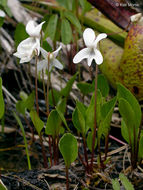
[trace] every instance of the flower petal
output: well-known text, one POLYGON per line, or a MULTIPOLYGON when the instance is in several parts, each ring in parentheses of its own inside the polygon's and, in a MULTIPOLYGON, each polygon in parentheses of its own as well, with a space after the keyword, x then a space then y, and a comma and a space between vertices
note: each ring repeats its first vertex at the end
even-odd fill
POLYGON ((93 41, 94 42, 96 37, 95 34, 94 30, 90 29, 92 28, 88 28, 84 30, 86 31, 83 32, 83 38, 86 46, 89 47, 93 45, 93 41))
POLYGON ((42 48, 40 48, 42 55, 47 61, 48 58, 48 52, 42 48))
POLYGON ((87 60, 87 63, 89 67, 90 67, 94 58, 94 56, 89 56, 87 60))
POLYGON ((100 65, 100 63, 101 65, 103 61, 103 57, 99 50, 96 49, 95 52, 95 57, 94 57, 96 64, 100 65))
POLYGON ((36 43, 36 40, 34 38, 30 37, 24 40, 18 45, 17 50, 18 52, 22 52, 28 50, 30 50, 32 46, 36 43))
POLYGON ((97 43, 101 40, 107 37, 107 34, 106 33, 102 33, 98 35, 94 42, 94 47, 97 47, 97 43))
POLYGON ((73 61, 73 63, 76 63, 74 64, 78 63, 84 59, 89 57, 90 53, 90 49, 89 48, 85 48, 81 50, 74 56, 73 61))
POLYGON ((50 60, 50 65, 52 65, 61 70, 63 69, 63 65, 58 61, 60 60, 54 59, 51 61, 50 60))
POLYGON ((33 45, 33 50, 37 50, 37 51, 38 55, 37 53, 38 57, 40 53, 40 39, 38 38, 36 38, 36 42, 34 46, 33 45))
POLYGON ((41 69, 45 70, 48 65, 47 59, 46 61, 45 59, 43 60, 38 62, 37 67, 37 71, 39 72, 43 70, 41 69))
POLYGON ((63 46, 59 46, 59 48, 53 52, 54 57, 56 58, 59 52, 62 47, 63 46))
POLYGON ((22 57, 20 61, 20 63, 23 63, 28 62, 32 59, 32 55, 30 58, 30 56, 28 57, 22 57))
POLYGON ((5 17, 6 15, 4 11, 0 10, 0 17, 5 17))
POLYGON ((33 20, 31 20, 27 23, 26 28, 26 32, 30 35, 28 36, 35 37, 39 37, 40 36, 40 32, 42 28, 42 26, 45 22, 40 23, 42 24, 37 25, 37 23, 33 20))
POLYGON ((17 48, 17 52, 14 55, 17 57, 21 59, 20 62, 21 63, 25 62, 29 62, 33 57, 35 54, 36 49, 38 53, 39 56, 40 48, 40 42, 38 38, 37 39, 32 37, 30 37, 28 38, 27 39, 22 41, 18 46, 17 48))

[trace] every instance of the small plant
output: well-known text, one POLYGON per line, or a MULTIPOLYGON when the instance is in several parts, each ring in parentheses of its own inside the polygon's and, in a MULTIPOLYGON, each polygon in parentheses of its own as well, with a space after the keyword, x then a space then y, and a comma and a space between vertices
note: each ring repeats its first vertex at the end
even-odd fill
POLYGON ((140 162, 143 157, 143 145, 142 126, 141 128, 142 122, 142 114, 140 106, 137 100, 131 92, 122 85, 120 84, 118 84, 118 93, 117 95, 119 103, 119 110, 122 117, 121 130, 123 138, 129 143, 131 150, 131 161, 132 167, 134 170, 137 166, 137 163, 140 162))
POLYGON ((64 135, 63 136, 60 140, 59 145, 59 147, 60 151, 64 159, 66 167, 66 180, 67 178, 66 186, 67 188, 65 189, 69 190, 69 185, 68 174, 68 170, 72 162, 74 162, 78 155, 78 150, 77 141, 76 139, 72 134, 68 133, 64 135))
POLYGON ((96 135, 97 125, 97 121, 96 117, 97 113, 96 110, 97 112, 97 87, 98 69, 98 65, 102 64, 103 60, 102 54, 100 52, 97 48, 98 42, 103 39, 107 37, 107 35, 103 33, 104 34, 99 34, 96 38, 94 31, 92 29, 88 28, 84 30, 83 37, 86 46, 88 47, 86 48, 85 48, 78 52, 73 59, 73 61, 75 64, 80 62, 81 61, 86 58, 89 67, 91 66, 93 59, 96 63, 96 69, 95 84, 95 88, 94 105, 95 105, 94 110, 94 125, 93 136, 92 145, 91 162, 91 171, 93 170, 93 166, 94 150, 96 135))

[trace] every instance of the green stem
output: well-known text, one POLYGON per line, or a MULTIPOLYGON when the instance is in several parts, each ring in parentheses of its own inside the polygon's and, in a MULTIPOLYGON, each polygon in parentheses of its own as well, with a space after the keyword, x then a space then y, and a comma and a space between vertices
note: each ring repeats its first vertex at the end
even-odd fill
POLYGON ((93 136, 92 145, 91 160, 91 171, 93 171, 93 166, 94 152, 94 148, 96 135, 96 131, 97 127, 96 122, 96 110, 97 96, 97 85, 98 71, 98 66, 96 63, 95 81, 95 104, 94 119, 94 127, 93 136))
POLYGON ((25 149, 27 158, 28 165, 28 169, 31 170, 31 166, 29 154, 28 150, 28 146, 25 133, 24 128, 21 122, 19 117, 17 116, 15 112, 13 112, 14 116, 16 119, 21 129, 24 141, 25 145, 25 149))

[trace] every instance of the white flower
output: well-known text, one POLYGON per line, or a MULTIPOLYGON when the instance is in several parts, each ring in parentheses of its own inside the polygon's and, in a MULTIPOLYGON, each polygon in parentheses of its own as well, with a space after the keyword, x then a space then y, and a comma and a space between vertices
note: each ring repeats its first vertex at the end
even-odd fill
POLYGON ((17 52, 13 54, 17 57, 21 59, 20 62, 21 63, 28 62, 32 59, 35 54, 38 55, 39 55, 40 51, 40 34, 42 27, 42 25, 45 23, 43 22, 40 24, 36 26, 36 23, 32 20, 28 22, 26 26, 26 32, 28 33, 30 37, 24 40, 19 44, 17 48, 17 52))
POLYGON ((5 17, 6 15, 4 11, 2 10, 0 10, 0 17, 5 17))
POLYGON ((103 58, 101 53, 100 52, 97 48, 98 42, 103 39, 107 37, 107 34, 103 33, 99 34, 96 38, 94 31, 92 29, 88 28, 84 30, 83 37, 85 44, 88 47, 86 48, 85 48, 78 52, 75 56, 73 60, 73 61, 75 64, 80 62, 81 61, 86 58, 88 63, 88 66, 92 66, 91 65, 93 58, 98 65, 99 65, 103 62, 103 58))
POLYGON ((47 70, 46 69, 48 70, 48 62, 49 60, 49 71, 51 71, 53 66, 54 67, 55 67, 61 70, 63 69, 63 66, 56 58, 61 48, 61 45, 56 51, 52 52, 48 52, 42 48, 41 49, 42 56, 45 58, 37 64, 39 65, 37 67, 38 72, 43 70, 47 70))

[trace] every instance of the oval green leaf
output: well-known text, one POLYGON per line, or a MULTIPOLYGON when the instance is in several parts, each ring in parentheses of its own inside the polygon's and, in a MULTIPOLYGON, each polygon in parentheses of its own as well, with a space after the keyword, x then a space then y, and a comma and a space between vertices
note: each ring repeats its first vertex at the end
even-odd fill
POLYGON ((66 167, 70 168, 69 167, 72 162, 74 162, 78 155, 78 146, 76 138, 72 135, 72 134, 68 133, 64 135, 62 135, 64 136, 60 139, 59 146, 60 151, 64 159, 66 166, 66 167))
POLYGON ((63 19, 61 25, 61 36, 62 42, 66 45, 70 43, 72 39, 72 31, 69 21, 67 19, 63 19))

